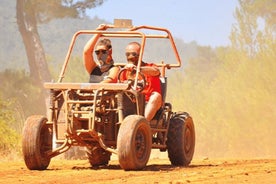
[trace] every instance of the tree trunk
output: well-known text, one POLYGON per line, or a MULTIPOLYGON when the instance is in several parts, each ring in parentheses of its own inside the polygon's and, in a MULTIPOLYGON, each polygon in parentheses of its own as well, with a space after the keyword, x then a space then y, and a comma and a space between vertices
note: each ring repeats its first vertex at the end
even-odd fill
POLYGON ((43 47, 41 43, 39 35, 37 29, 37 23, 35 15, 35 10, 32 6, 30 0, 17 0, 16 9, 16 14, 18 27, 23 40, 28 60, 29 67, 30 71, 30 76, 35 84, 41 88, 46 102, 46 107, 48 107, 48 94, 46 90, 44 90, 43 85, 44 82, 49 82, 51 79, 43 47), (25 6, 28 2, 28 7, 25 6))

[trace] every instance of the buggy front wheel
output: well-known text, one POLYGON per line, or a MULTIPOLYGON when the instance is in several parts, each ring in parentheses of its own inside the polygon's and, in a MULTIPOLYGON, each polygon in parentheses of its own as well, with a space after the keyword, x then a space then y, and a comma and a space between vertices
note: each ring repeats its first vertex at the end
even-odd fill
POLYGON ((26 120, 23 130, 22 148, 25 164, 29 170, 45 170, 48 166, 50 162, 51 159, 46 153, 52 150, 52 124, 47 124, 47 118, 42 116, 37 115, 31 116, 26 120))
POLYGON ((148 122, 143 116, 137 115, 128 115, 123 121, 120 127, 118 134, 117 145, 119 162, 122 169, 127 170, 138 170, 143 169, 146 165, 149 159, 151 151, 152 143, 152 136, 150 127, 148 122))

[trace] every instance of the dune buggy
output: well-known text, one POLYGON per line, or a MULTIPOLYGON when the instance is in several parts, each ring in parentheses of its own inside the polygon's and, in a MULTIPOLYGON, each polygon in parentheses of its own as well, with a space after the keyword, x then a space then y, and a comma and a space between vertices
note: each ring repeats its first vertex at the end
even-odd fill
MULTIPOLYGON (((23 134, 22 149, 25 163, 28 169, 33 170, 46 170, 52 158, 65 152, 72 146, 78 146, 85 147, 89 163, 93 166, 108 165, 112 154, 118 155, 118 160, 121 168, 125 170, 141 170, 147 165, 152 149, 158 149, 163 152, 167 151, 169 159, 172 165, 188 166, 193 158, 195 143, 195 133, 193 121, 190 115, 186 112, 173 112, 171 103, 166 102, 167 84, 165 73, 166 69, 176 68, 181 66, 181 61, 175 43, 171 34, 167 29, 149 26, 132 26, 132 21, 127 19, 115 19, 113 24, 108 25, 108 29, 104 31, 92 30, 82 30, 75 33, 73 37, 57 82, 50 82, 43 84, 50 94, 50 100, 49 111, 47 117, 42 115, 35 115, 28 117, 24 125, 23 134), (72 51, 77 38, 81 35, 86 34, 91 35, 100 33, 102 37, 125 39, 139 39, 141 44, 141 50, 135 77, 131 82, 105 83, 63 82, 72 51), (146 43, 148 39, 167 39, 171 47, 170 53, 173 53, 177 62, 173 63, 162 61, 154 63, 159 67, 161 72, 160 81, 162 90, 163 104, 153 119, 149 122, 145 119, 144 114, 145 103, 144 96, 138 86, 141 86, 140 67, 145 50, 146 43)), ((123 68, 126 62, 115 63, 123 68)), ((123 51, 120 55, 124 55, 123 51)))

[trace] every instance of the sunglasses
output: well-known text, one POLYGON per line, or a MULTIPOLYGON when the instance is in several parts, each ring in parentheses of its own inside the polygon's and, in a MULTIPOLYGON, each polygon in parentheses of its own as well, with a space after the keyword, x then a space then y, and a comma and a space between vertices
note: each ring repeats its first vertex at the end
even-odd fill
POLYGON ((99 53, 106 54, 107 52, 107 50, 101 50, 103 49, 99 50, 96 50, 95 53, 97 55, 101 54, 99 53))
POLYGON ((138 57, 140 55, 138 53, 134 52, 126 52, 125 54, 127 57, 131 55, 135 57, 138 57))

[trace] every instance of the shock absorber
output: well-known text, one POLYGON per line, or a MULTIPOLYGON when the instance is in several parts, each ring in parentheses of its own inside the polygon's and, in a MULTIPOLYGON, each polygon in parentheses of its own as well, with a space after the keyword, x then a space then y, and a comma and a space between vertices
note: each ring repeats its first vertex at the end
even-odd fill
POLYGON ((123 116, 123 92, 121 92, 116 95, 118 107, 117 106, 118 110, 119 122, 122 122, 124 117, 123 116))

